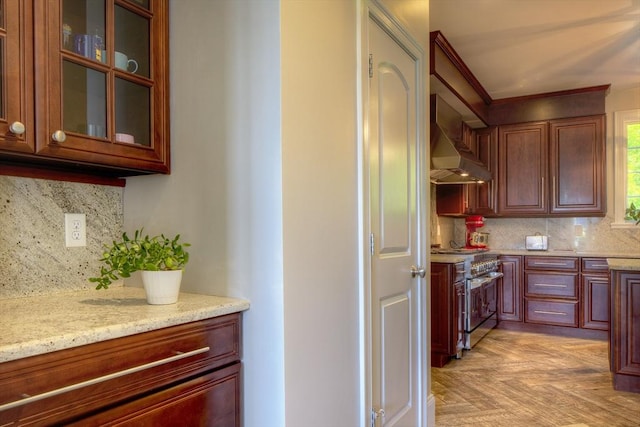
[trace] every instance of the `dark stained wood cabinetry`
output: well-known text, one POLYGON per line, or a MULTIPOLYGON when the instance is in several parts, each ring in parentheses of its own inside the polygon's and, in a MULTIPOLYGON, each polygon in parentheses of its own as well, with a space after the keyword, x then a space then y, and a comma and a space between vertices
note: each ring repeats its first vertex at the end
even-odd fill
POLYGON ((549 126, 550 132, 549 142, 550 168, 551 176, 549 214, 591 215, 595 214, 604 216, 606 212, 605 205, 605 156, 604 115, 551 121, 549 126))
POLYGON ((581 275, 581 299, 582 313, 580 327, 586 329, 609 330, 610 304, 610 284, 608 272, 608 266, 605 258, 582 258, 581 275))
POLYGON ((559 257, 525 256, 525 322, 562 326, 579 327, 579 288, 578 283, 579 261, 578 257, 559 257))
POLYGON ((185 425, 240 426, 241 315, 237 313, 209 319, 13 361, 0 364, 0 425, 13 423, 35 425, 185 425))
POLYGON ((10 79, 6 98, 6 114, 0 114, 0 173, 29 175, 38 176, 36 170, 49 170, 47 178, 72 174, 92 176, 115 177, 152 173, 170 173, 169 145, 168 2, 164 0, 106 0, 93 2, 29 1, 9 1, 5 19, 9 24, 6 37, 11 41, 3 57, 11 58, 0 65, 8 68, 10 79), (7 129, 14 121, 23 121, 26 131, 19 136, 7 129), (21 32, 15 29, 22 25, 21 32))
POLYGON ((611 307, 610 358, 614 388, 618 390, 640 392, 640 337, 638 333, 640 329, 640 271, 611 270, 610 277, 612 286, 611 307))
POLYGON ((604 175, 605 153, 604 115, 593 116, 501 126, 499 132, 499 170, 497 186, 498 190, 498 214, 504 216, 604 216, 606 212, 605 201, 605 192, 606 188, 604 175))
POLYGON ((523 322, 523 309, 522 311, 523 301, 522 289, 523 283, 523 257, 515 255, 500 256, 500 271, 503 273, 503 277, 498 279, 498 303, 497 312, 499 321, 505 320, 519 322, 523 322))
POLYGON ((449 263, 431 263, 431 366, 441 367, 463 350, 464 343, 464 263, 453 264, 449 263))
POLYGON ((499 158, 497 187, 498 193, 498 211, 499 215, 511 216, 547 213, 547 198, 546 189, 548 181, 548 124, 544 121, 531 123, 503 126, 499 127, 498 148, 499 158))
POLYGON ((465 144, 487 168, 495 178, 485 183, 455 184, 436 185, 436 210, 438 215, 458 217, 468 215, 474 215, 495 216, 497 205, 496 193, 497 157, 497 145, 498 131, 496 127, 477 129, 472 129, 467 126, 463 126, 463 139, 467 140, 465 144))

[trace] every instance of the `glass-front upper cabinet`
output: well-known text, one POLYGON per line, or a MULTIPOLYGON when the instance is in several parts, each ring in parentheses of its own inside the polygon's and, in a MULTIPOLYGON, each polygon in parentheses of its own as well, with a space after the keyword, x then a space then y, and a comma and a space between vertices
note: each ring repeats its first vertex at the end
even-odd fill
POLYGON ((0 0, 0 151, 34 153, 33 88, 33 75, 28 72, 33 63, 33 56, 31 33, 31 1, 25 0, 0 0))
MULTIPOLYGON (((48 94, 46 129, 42 129, 43 139, 38 141, 37 152, 42 155, 105 165, 125 170, 148 172, 168 172, 168 60, 168 8, 166 0, 47 0, 45 15, 49 33, 46 39, 48 67, 36 67, 36 73, 42 73, 42 79, 36 78, 36 90, 48 94)), ((39 105, 36 101, 36 114, 39 105)))

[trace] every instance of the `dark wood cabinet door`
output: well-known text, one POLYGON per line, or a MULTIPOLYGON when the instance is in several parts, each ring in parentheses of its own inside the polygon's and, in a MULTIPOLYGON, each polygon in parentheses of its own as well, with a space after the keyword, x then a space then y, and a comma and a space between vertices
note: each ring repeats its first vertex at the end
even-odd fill
POLYGON ((21 153, 33 153, 34 149, 33 84, 33 45, 32 36, 33 26, 31 21, 33 1, 29 0, 14 0, 0 3, 0 151, 5 151, 21 153))
POLYGON ((550 190, 550 214, 574 214, 605 215, 605 210, 604 162, 605 154, 604 115, 587 117, 550 121, 550 173, 551 177, 550 190))
POLYGON ((500 256, 501 265, 500 269, 504 276, 498 279, 498 304, 497 306, 498 320, 505 320, 523 322, 522 308, 523 300, 522 290, 523 278, 523 263, 522 256, 500 256))
POLYGON ((462 350, 464 342, 464 283, 456 279, 461 275, 457 272, 464 270, 463 264, 437 263, 431 263, 431 366, 440 367, 444 366, 452 356, 455 356, 457 352, 462 350))
POLYGON ((465 185, 461 184, 447 184, 445 185, 435 185, 436 203, 436 211, 437 215, 444 216, 461 217, 470 214, 468 196, 468 189, 472 184, 465 185))
POLYGON ((498 213, 506 215, 537 215, 547 213, 548 161, 548 122, 535 122, 531 123, 501 126, 499 130, 498 153, 499 157, 498 174, 498 213))
POLYGON ((581 295, 582 309, 581 328, 588 329, 609 330, 610 304, 610 285, 608 275, 598 275, 582 274, 582 286, 581 295))
POLYGON ((498 159, 497 151, 498 145, 498 130, 495 126, 490 128, 476 129, 474 132, 476 140, 475 148, 477 157, 487 168, 492 174, 493 180, 478 184, 470 184, 466 185, 468 193, 468 205, 471 214, 482 215, 489 217, 497 215, 497 194, 496 190, 498 159))
POLYGON ((637 333, 640 329, 640 271, 622 271, 616 270, 611 272, 612 291, 611 300, 611 331, 610 335, 611 367, 614 374, 614 389, 640 392, 640 338, 637 333))

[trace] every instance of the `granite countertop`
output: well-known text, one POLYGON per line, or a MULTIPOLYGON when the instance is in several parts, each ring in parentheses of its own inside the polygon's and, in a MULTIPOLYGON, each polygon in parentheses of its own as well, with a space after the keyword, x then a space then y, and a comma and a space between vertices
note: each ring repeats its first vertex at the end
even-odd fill
POLYGON ((88 290, 59 293, 49 295, 6 299, 0 299, 0 323, 2 330, 0 337, 0 362, 8 361, 135 334, 171 326, 247 310, 250 302, 243 299, 196 294, 181 293, 177 304, 163 305, 147 305, 143 288, 130 287, 112 287, 105 291, 88 290))
POLYGON ((636 259, 624 258, 608 258, 607 261, 610 270, 623 270, 636 271, 640 271, 640 259, 634 258, 636 259))
POLYGON ((631 253, 629 252, 615 252, 593 251, 556 250, 553 249, 545 251, 534 251, 522 249, 491 249, 491 252, 496 252, 502 255, 521 255, 544 256, 562 256, 585 257, 621 258, 640 258, 640 252, 631 253))

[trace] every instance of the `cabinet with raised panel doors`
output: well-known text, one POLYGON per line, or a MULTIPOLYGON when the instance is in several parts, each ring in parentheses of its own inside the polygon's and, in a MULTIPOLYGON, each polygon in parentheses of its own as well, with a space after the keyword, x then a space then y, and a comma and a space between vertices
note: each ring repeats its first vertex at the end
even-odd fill
POLYGON ((16 0, 0 3, 0 25, 4 30, 6 52, 0 63, 9 80, 0 89, 0 157, 4 168, 35 168, 109 176, 123 176, 147 173, 169 173, 169 149, 168 2, 164 0, 82 0, 36 1, 16 0))
POLYGON ((606 258, 581 258, 581 298, 582 314, 580 323, 580 327, 586 329, 609 330, 610 304, 610 296, 611 292, 608 266, 606 258))
POLYGON ((604 167, 605 163, 605 115, 592 116, 499 126, 498 148, 499 158, 497 190, 498 194, 498 214, 504 216, 604 216, 606 212, 605 181, 604 167))
POLYGON ((464 277, 464 263, 437 263, 431 262, 431 366, 438 367, 444 366, 451 358, 461 354, 464 347, 464 320, 465 300, 464 277))

